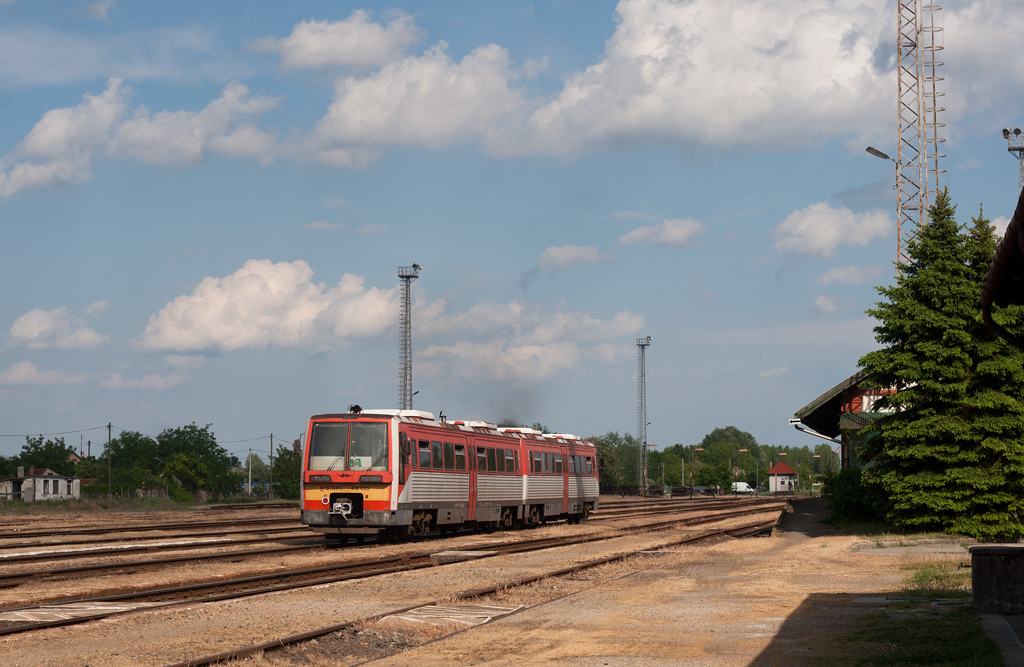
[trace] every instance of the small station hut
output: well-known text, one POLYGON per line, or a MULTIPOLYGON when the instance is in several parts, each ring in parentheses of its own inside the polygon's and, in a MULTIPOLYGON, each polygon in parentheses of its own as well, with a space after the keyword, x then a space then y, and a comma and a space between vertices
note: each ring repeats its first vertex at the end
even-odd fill
POLYGON ((795 486, 797 483, 797 473, 785 463, 781 462, 771 468, 767 473, 769 482, 769 491, 775 493, 779 492, 790 493, 795 491, 795 486))

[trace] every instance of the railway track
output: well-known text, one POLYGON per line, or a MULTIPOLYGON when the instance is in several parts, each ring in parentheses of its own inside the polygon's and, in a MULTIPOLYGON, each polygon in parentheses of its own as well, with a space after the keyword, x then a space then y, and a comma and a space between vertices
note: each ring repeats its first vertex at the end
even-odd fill
MULTIPOLYGON (((112 592, 89 596, 75 595, 50 598, 30 606, 4 609, 2 614, 8 618, 24 618, 26 622, 2 621, 9 627, 0 628, 0 636, 89 621, 130 612, 136 609, 230 599, 411 570, 435 566, 437 549, 412 553, 307 567, 282 569, 259 574, 194 582, 185 585, 142 588, 129 592, 112 592), (85 604, 87 614, 52 620, 37 619, 68 614, 53 606, 76 602, 79 610, 85 604)), ((460 551, 476 553, 468 557, 483 558, 605 540, 641 532, 648 532, 684 526, 696 526, 728 519, 774 511, 785 511, 785 502, 771 506, 761 506, 714 513, 702 516, 681 518, 643 526, 619 528, 595 534, 540 538, 514 541, 503 544, 486 544, 461 547, 460 551)))
MULTIPOLYGON (((416 610, 439 605, 449 606, 453 603, 482 597, 545 579, 569 575, 652 551, 710 539, 721 536, 731 536, 737 538, 749 537, 771 531, 782 517, 770 521, 756 522, 733 528, 705 531, 700 534, 666 542, 656 547, 630 551, 578 564, 573 566, 480 589, 471 590, 428 603, 420 604, 298 634, 282 637, 273 641, 176 663, 167 667, 199 667, 234 660, 245 660, 256 655, 296 645, 343 630, 350 627, 374 622, 386 617, 407 614, 416 610)), ((444 637, 431 640, 436 641, 444 637)))
MULTIPOLYGON (((267 527, 223 530, 218 532, 194 532, 155 536, 111 537, 107 540, 63 540, 55 542, 45 542, 0 544, 0 567, 10 564, 51 560, 64 560, 116 554, 148 553, 233 544, 250 544, 264 540, 219 540, 226 535, 237 535, 257 533, 267 535, 302 532, 307 534, 291 538, 274 538, 279 539, 298 539, 302 537, 321 540, 320 536, 311 532, 303 525, 292 519, 259 519, 242 522, 218 522, 214 524, 199 524, 203 527, 228 527, 253 523, 267 527), (158 539, 163 540, 190 538, 212 538, 217 538, 216 542, 142 544, 131 547, 122 546, 99 548, 104 542, 115 543, 158 539), (43 553, 3 555, 3 551, 14 549, 54 549, 58 546, 88 544, 97 547, 77 550, 54 550, 43 553)), ((759 506, 773 502, 761 500, 744 500, 740 501, 721 501, 694 507, 688 505, 658 504, 641 507, 622 508, 606 511, 602 509, 592 515, 590 521, 614 520, 629 517, 639 518, 683 511, 710 511, 727 508, 759 506)), ((154 526, 152 531, 191 525, 174 523, 154 526)), ((89 529, 86 534, 96 534, 98 529, 89 529)), ((126 531, 120 528, 110 532, 118 534, 126 531)), ((30 536, 23 533, 20 537, 30 536)))
MULTIPOLYGON (((64 578, 109 572, 129 573, 145 569, 163 567, 194 561, 210 561, 239 560, 277 553, 317 549, 326 545, 321 536, 310 532, 301 536, 273 538, 278 542, 305 539, 317 542, 297 545, 277 545, 266 548, 162 558, 126 561, 122 560, 78 566, 0 572, 0 588, 10 587, 45 578, 64 578)), ((254 544, 267 541, 263 539, 250 540, 219 540, 215 542, 144 545, 90 549, 4 556, 0 552, 0 566, 94 557, 108 555, 125 555, 179 550, 254 544)), ((656 506, 645 512, 619 510, 615 515, 605 516, 603 512, 592 515, 590 521, 614 520, 632 517, 642 518, 691 510, 711 511, 770 505, 773 501, 739 501, 730 501, 697 507, 669 505, 656 506)), ((305 527, 296 523, 294 528, 284 527, 277 529, 249 529, 242 531, 228 531, 222 534, 257 532, 267 535, 304 531, 305 527)), ((205 537, 210 533, 196 533, 187 537, 205 537)), ((39 548, 52 547, 59 545, 40 543, 39 548)), ((186 535, 170 535, 168 539, 186 537, 186 535)), ((112 538, 112 541, 123 542, 127 539, 112 538)), ((15 545, 20 549, 30 545, 15 545)), ((11 545, 0 548, 15 548, 11 545)))
POLYGON ((298 523, 298 517, 282 517, 280 518, 262 518, 204 522, 200 521, 122 525, 79 527, 68 530, 68 526, 63 526, 60 531, 56 529, 32 531, 10 530, 0 531, 0 540, 19 538, 51 537, 56 533, 63 533, 69 535, 105 534, 118 533, 147 532, 163 530, 210 528, 211 530, 222 527, 228 528, 243 525, 271 525, 285 523, 298 523))
POLYGON ((17 549, 42 549, 85 544, 94 545, 117 542, 135 542, 144 540, 198 538, 214 536, 239 535, 259 533, 260 534, 271 534, 304 531, 308 531, 307 527, 296 521, 291 522, 277 527, 268 527, 220 530, 213 531, 162 534, 158 536, 143 535, 90 539, 60 539, 56 541, 20 542, 0 544, 0 563, 8 562, 1 552, 17 549))

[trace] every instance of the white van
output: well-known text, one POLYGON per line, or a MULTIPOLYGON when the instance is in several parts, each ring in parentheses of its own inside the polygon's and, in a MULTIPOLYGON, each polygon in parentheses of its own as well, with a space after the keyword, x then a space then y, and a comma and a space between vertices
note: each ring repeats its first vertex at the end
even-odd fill
POLYGON ((734 493, 743 494, 754 494, 754 489, 750 485, 745 482, 735 482, 732 489, 734 493))

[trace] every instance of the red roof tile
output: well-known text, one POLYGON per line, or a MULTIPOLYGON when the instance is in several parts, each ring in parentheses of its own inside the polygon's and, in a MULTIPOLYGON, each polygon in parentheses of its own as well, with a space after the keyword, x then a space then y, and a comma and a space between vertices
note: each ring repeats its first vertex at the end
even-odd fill
POLYGON ((774 474, 779 475, 796 475, 796 471, 783 462, 780 462, 770 469, 767 474, 772 475, 774 474))

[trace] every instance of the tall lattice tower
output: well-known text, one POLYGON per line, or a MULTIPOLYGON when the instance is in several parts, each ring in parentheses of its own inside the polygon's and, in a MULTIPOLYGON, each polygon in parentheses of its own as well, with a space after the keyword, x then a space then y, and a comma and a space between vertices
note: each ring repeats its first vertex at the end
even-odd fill
POLYGON ((400 288, 399 321, 400 342, 399 365, 399 398, 400 410, 412 409, 412 357, 411 334, 411 282, 418 278, 419 272, 423 268, 415 263, 411 266, 398 267, 398 277, 403 281, 400 288))
POLYGON ((646 386, 645 357, 646 347, 650 346, 652 338, 649 336, 636 339, 636 344, 638 348, 638 397, 637 420, 637 440, 640 448, 639 457, 639 480, 642 494, 646 496, 647 484, 647 429, 646 406, 646 386))
POLYGON ((943 77, 937 71, 943 63, 939 58, 943 49, 941 7, 930 0, 897 0, 898 141, 897 168, 897 261, 907 263, 906 244, 927 221, 927 208, 939 187, 940 175, 946 172, 940 165, 944 141, 943 77))

